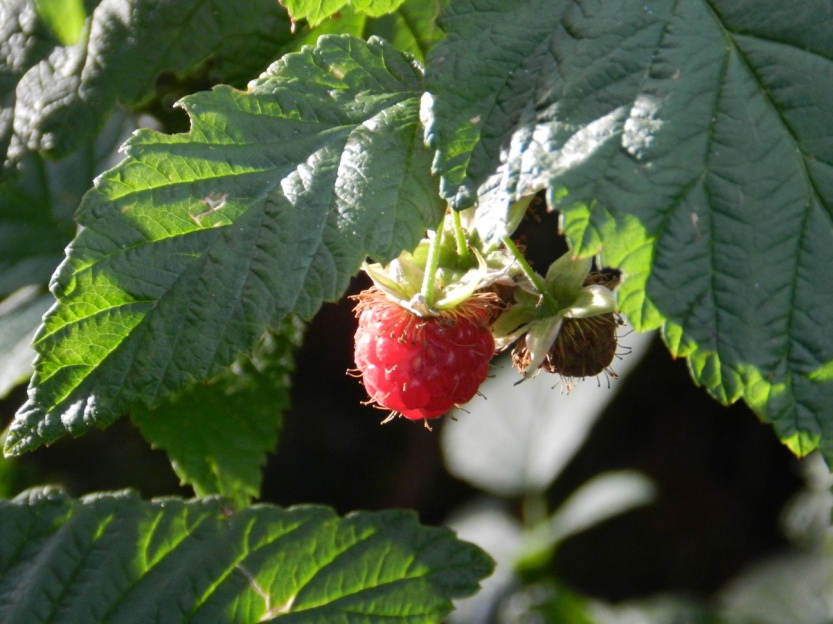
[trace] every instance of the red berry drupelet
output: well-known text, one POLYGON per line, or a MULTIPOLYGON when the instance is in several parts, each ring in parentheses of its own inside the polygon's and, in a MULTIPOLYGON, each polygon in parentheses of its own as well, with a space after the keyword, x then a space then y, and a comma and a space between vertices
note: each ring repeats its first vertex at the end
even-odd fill
POLYGON ((493 303, 489 297, 474 296, 456 307, 433 316, 420 317, 395 302, 374 286, 360 294, 356 311, 359 321, 355 339, 355 363, 372 402, 392 411, 391 418, 398 414, 412 420, 423 420, 442 416, 454 406, 468 402, 473 397, 488 374, 489 364, 496 348, 488 324, 493 303))

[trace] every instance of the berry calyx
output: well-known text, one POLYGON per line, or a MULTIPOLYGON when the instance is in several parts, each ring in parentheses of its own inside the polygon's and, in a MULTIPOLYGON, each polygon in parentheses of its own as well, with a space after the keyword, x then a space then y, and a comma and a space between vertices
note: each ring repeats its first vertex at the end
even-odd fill
MULTIPOLYGON (((556 337, 539 366, 541 370, 560 375, 564 378, 581 379, 594 376, 604 372, 615 378, 615 374, 610 367, 618 345, 616 331, 620 324, 614 312, 583 318, 565 318, 556 337)), ((519 370, 524 371, 529 368, 531 360, 530 352, 526 345, 526 336, 522 336, 512 352, 513 365, 519 370)))
POLYGON ((516 301, 491 325, 499 351, 518 341, 512 353, 513 364, 524 376, 535 375, 540 370, 561 375, 572 386, 571 380, 604 373, 616 377, 609 367, 617 349, 616 330, 620 325, 613 288, 618 284, 618 275, 597 272, 590 274, 591 260, 574 258, 569 251, 550 266, 544 279, 534 275, 532 293, 517 288, 514 294, 516 301))
POLYGON ((355 363, 372 402, 393 413, 386 421, 397 415, 413 420, 425 420, 442 416, 455 406, 470 401, 487 375, 495 344, 488 323, 494 301, 492 297, 475 295, 454 308, 431 316, 419 316, 391 299, 375 286, 356 296, 358 302, 355 311, 359 321, 355 339, 355 363))

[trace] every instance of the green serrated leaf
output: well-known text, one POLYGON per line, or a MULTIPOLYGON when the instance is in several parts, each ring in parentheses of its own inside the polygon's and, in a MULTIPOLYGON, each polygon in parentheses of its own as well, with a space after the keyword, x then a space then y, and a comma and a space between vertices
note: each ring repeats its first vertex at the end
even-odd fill
MULTIPOLYGON (((349 6, 357 13, 365 14, 371 17, 378 17, 398 9, 405 0, 281 0, 282 5, 286 6, 293 20, 306 19, 313 27, 333 16, 349 6)), ((340 14, 336 17, 341 18, 340 14)))
POLYGON ((190 133, 171 137, 141 130, 125 145, 129 157, 122 165, 100 177, 78 211, 82 229, 51 285, 59 304, 45 320, 35 346, 39 354, 27 404, 22 407, 7 439, 6 452, 19 454, 68 433, 80 434, 92 425, 106 426, 135 404, 154 405, 196 380, 209 378, 257 342, 267 327, 275 327, 289 312, 309 319, 324 301, 338 300, 367 255, 384 262, 415 246, 427 228, 435 228, 445 211, 430 173, 431 153, 423 146, 419 121, 420 72, 397 51, 380 40, 363 41, 344 36, 322 38, 317 48, 284 57, 244 93, 224 87, 188 98, 182 103, 193 119, 190 133))
POLYGON ((211 59, 213 75, 221 82, 247 78, 262 70, 291 35, 288 15, 272 0, 252 0, 244 3, 221 0, 181 0, 163 3, 152 0, 115 0, 99 3, 91 9, 88 23, 77 42, 63 47, 40 22, 32 0, 5 0, 0 16, 0 41, 15 43, 0 48, 0 151, 7 166, 18 163, 29 149, 61 157, 76 149, 81 141, 97 133, 117 101, 134 106, 152 93, 157 76, 164 71, 183 73, 211 59))
POLYGON ((185 501, 167 498, 147 503, 131 492, 97 494, 75 501, 53 487, 27 491, 11 501, 0 501, 0 620, 5 624, 101 622, 153 622, 159 624, 193 622, 247 623, 268 621, 336 624, 340 622, 386 623, 392 621, 418 624, 440 622, 451 610, 451 600, 476 592, 479 580, 491 573, 493 563, 479 548, 456 539, 450 530, 420 526, 414 513, 402 511, 360 512, 342 518, 326 507, 312 506, 284 509, 260 505, 235 514, 219 499, 185 501))
POLYGON ((168 454, 173 468, 184 484, 192 485, 197 495, 219 494, 232 498, 238 508, 244 507, 259 496, 266 456, 277 446, 282 413, 289 405, 289 377, 293 369, 293 351, 300 341, 301 329, 295 319, 287 319, 278 335, 268 334, 250 357, 242 357, 230 368, 204 383, 199 383, 154 409, 139 406, 132 411, 131 417, 145 439, 168 454))
POLYGON ((389 12, 396 10, 402 4, 404 0, 350 0, 351 5, 357 10, 372 16, 377 17, 389 12))
POLYGON ((819 373, 833 364, 833 290, 826 286, 826 269, 833 262, 833 143, 827 138, 833 128, 833 22, 818 18, 830 7, 821 0, 787 6, 780 2, 739 0, 592 4, 530 0, 510 4, 496 0, 473 0, 453 4, 442 22, 448 36, 429 56, 427 87, 434 99, 426 112, 428 141, 439 150, 434 167, 443 177, 441 190, 458 208, 474 203, 479 189, 501 189, 503 202, 489 202, 498 219, 509 201, 548 186, 553 206, 564 212, 566 233, 582 256, 600 252, 605 263, 625 270, 620 306, 640 331, 663 324, 671 353, 688 356, 694 379, 724 403, 744 397, 800 455, 833 438, 833 384, 819 373))
POLYGON ((281 4, 285 6, 294 20, 306 19, 313 27, 335 14, 342 7, 347 5, 348 0, 282 0, 281 4))

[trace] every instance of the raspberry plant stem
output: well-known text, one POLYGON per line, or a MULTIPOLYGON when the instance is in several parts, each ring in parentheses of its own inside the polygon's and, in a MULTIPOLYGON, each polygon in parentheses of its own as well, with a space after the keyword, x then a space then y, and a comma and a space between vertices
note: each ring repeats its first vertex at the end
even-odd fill
POLYGON ((457 253, 461 260, 467 265, 471 262, 471 255, 468 248, 468 244, 463 227, 462 228, 461 217, 459 211, 453 210, 451 211, 453 222, 457 253))
POLYGON ((558 312, 558 307, 552 295, 547 291, 543 280, 532 268, 528 262, 509 236, 505 236, 501 239, 503 243, 514 257, 520 266, 524 274, 542 297, 545 305, 550 313, 554 314, 558 312))
POLYGON ((433 307, 435 296, 436 274, 438 269, 440 256, 442 233, 443 235, 443 225, 441 224, 437 229, 434 234, 429 245, 428 256, 420 292, 426 305, 429 309, 433 307))

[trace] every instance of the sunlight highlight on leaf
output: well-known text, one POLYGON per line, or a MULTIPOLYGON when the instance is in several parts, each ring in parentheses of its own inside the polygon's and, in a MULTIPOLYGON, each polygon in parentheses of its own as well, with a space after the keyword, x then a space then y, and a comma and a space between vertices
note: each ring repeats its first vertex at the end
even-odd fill
POLYGON ((317 47, 283 57, 244 92, 225 87, 193 95, 181 103, 193 120, 190 133, 170 136, 141 130, 125 146, 129 158, 99 178, 80 206, 78 217, 83 229, 69 247, 68 256, 51 283, 58 305, 45 320, 37 342, 38 358, 27 404, 22 407, 6 442, 6 453, 18 453, 55 440, 68 431, 80 433, 92 426, 106 426, 135 404, 155 405, 196 381, 212 376, 250 348, 289 313, 309 319, 324 301, 338 300, 367 256, 386 262, 415 243, 442 218, 444 207, 430 173, 431 152, 423 145, 419 118, 422 72, 395 49, 380 40, 363 41, 347 36, 322 37, 317 47))

